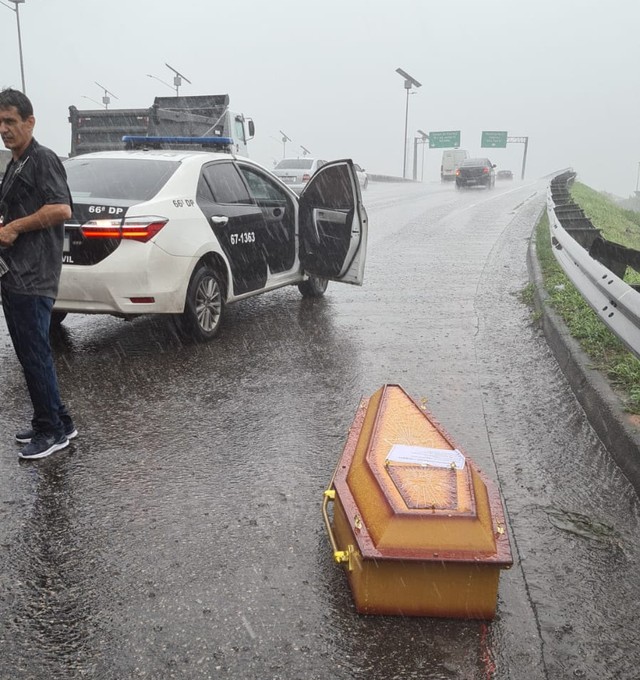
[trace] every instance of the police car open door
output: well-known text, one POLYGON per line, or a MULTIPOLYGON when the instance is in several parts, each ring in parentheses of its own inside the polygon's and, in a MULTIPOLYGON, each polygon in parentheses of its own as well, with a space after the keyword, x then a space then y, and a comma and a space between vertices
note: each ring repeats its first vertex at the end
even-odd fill
POLYGON ((367 232, 367 216, 363 205, 357 177, 352 160, 340 160, 325 164, 313 176, 300 195, 299 224, 300 261, 305 272, 320 277, 362 286, 366 254, 367 232))

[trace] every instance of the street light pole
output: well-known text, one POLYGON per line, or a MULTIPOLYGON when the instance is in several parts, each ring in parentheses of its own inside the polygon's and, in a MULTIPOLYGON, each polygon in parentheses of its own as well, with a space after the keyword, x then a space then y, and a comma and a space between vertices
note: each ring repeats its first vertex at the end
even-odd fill
POLYGON ((25 3, 25 0, 8 0, 15 5, 15 7, 11 7, 0 0, 0 4, 2 4, 6 7, 15 12, 16 16, 18 38, 19 58, 21 74, 22 92, 26 95, 26 90, 22 46, 21 31, 19 11, 19 4, 25 3))
POLYGON ((292 141, 290 137, 289 137, 281 130, 279 131, 282 136, 283 150, 283 160, 286 156, 286 145, 287 141, 292 141))
POLYGON ((400 68, 396 68, 396 72, 404 78, 404 86, 407 92, 406 97, 405 123, 403 157, 403 178, 406 178, 406 161, 408 138, 407 140, 408 128, 408 111, 410 90, 413 86, 417 87, 421 87, 421 83, 416 80, 406 72, 400 68))
POLYGON ((146 74, 147 76, 148 77, 157 80, 173 90, 175 87, 171 85, 165 81, 154 75, 150 74, 146 74))
POLYGON ((405 118, 404 139, 403 171, 403 178, 406 178, 406 162, 407 150, 408 120, 408 116, 409 98, 411 85, 410 81, 406 80, 405 82, 406 94, 405 118))
MULTIPOLYGON (((429 138, 429 134, 420 129, 418 129, 417 133, 419 133, 421 137, 422 149, 422 161, 421 176, 420 181, 423 182, 424 172, 425 148, 425 146, 428 142, 429 138)), ((415 173, 417 176, 417 168, 415 173)), ((415 165, 415 160, 414 163, 415 165)))
POLYGON ((118 100, 118 97, 105 88, 102 84, 101 86, 97 81, 94 81, 96 85, 102 89, 104 93, 102 99, 105 109, 108 109, 108 105, 110 104, 110 96, 118 100))
POLYGON ((187 83, 192 84, 190 80, 171 66, 165 62, 165 66, 171 70, 175 74, 173 79, 176 95, 179 96, 179 88, 182 84, 182 80, 185 80, 187 83))

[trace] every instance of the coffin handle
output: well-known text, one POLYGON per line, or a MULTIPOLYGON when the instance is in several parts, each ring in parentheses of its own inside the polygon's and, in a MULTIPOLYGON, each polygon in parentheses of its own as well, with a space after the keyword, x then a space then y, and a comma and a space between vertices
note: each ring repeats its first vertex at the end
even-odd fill
POLYGON ((328 513, 328 503, 335 501, 335 489, 330 488, 324 491, 322 509, 325 525, 333 552, 333 559, 338 564, 346 564, 348 571, 353 571, 353 567, 354 549, 352 545, 348 545, 346 551, 339 550, 337 544, 333 531, 328 513))

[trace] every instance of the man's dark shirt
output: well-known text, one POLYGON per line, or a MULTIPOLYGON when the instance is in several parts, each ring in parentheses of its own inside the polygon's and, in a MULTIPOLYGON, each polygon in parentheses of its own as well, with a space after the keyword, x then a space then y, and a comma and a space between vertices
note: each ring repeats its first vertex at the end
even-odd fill
MULTIPOLYGON (((18 161, 10 161, 0 186, 0 200, 5 226, 12 221, 32 214, 46 204, 65 204, 71 206, 72 202, 66 179, 65 169, 56 154, 33 139, 18 161)), ((9 266, 9 272, 1 279, 3 287, 12 292, 56 298, 61 270, 64 233, 64 225, 60 224, 52 227, 21 233, 11 247, 2 250, 0 254, 9 266)))

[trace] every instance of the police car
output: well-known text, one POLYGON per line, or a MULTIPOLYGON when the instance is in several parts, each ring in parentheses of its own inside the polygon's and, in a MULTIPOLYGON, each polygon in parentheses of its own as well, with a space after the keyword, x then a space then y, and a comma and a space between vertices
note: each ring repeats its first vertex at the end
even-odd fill
MULTIPOLYGON (((367 217, 361 198, 357 176, 351 160, 333 161, 318 171, 299 197, 267 169, 248 159, 221 152, 184 149, 189 140, 180 138, 180 150, 170 149, 172 140, 144 138, 144 145, 151 148, 91 153, 64 160, 74 204, 73 217, 66 223, 62 273, 51 324, 60 324, 68 313, 100 313, 129 317, 148 313, 174 315, 182 335, 204 342, 217 335, 227 303, 289 285, 297 285, 303 296, 322 296, 329 280, 362 285, 366 255, 367 217)), ((224 138, 211 138, 211 145, 224 143, 224 138)), ((198 137, 196 143, 202 147, 207 140, 198 137)), ((135 147, 134 137, 126 141, 135 147)))

